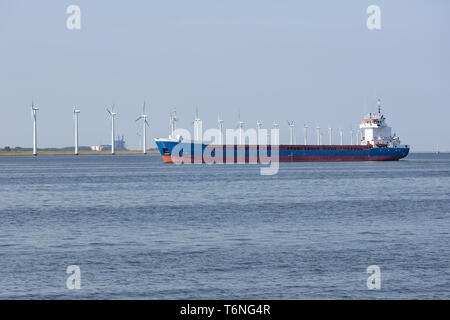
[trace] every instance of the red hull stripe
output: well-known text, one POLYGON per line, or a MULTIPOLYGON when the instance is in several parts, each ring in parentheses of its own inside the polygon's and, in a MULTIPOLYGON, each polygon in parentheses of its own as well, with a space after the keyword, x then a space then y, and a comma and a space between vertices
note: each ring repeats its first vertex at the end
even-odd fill
MULTIPOLYGON (((308 156, 301 155, 297 156, 279 156, 279 162, 325 162, 358 161, 386 161, 399 160, 401 156, 350 156, 308 156)), ((202 157, 186 156, 174 156, 173 158, 169 155, 162 155, 163 161, 166 163, 213 163, 212 161, 205 161, 202 157)), ((215 160, 214 163, 259 163, 259 159, 255 156, 250 157, 246 155, 245 160, 243 156, 238 157, 234 156, 234 159, 230 161, 224 156, 223 161, 215 160)), ((269 162, 265 159, 264 159, 263 163, 269 162)))

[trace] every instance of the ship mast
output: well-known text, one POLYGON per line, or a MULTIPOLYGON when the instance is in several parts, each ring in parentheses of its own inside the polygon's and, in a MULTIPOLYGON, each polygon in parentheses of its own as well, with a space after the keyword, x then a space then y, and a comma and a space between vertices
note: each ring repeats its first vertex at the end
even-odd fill
POLYGON ((178 121, 178 119, 176 115, 176 108, 173 108, 171 112, 170 113, 171 134, 171 138, 174 138, 174 133, 176 129, 176 121, 178 121))

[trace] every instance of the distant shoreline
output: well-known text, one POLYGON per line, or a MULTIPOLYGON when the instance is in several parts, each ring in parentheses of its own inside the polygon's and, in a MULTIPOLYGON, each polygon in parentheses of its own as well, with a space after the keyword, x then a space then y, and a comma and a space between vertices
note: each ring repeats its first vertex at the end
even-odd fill
MULTIPOLYGON (((52 156, 56 155, 67 156, 74 156, 74 152, 71 150, 38 150, 38 156, 52 156)), ((33 156, 32 151, 13 151, 15 150, 8 151, 0 150, 0 156, 33 156)), ((90 155, 111 155, 111 151, 93 151, 87 150, 85 151, 79 151, 79 156, 90 155)), ((142 151, 132 150, 122 150, 114 152, 117 155, 134 155, 143 154, 142 151)), ((155 150, 148 150, 146 154, 159 154, 159 151, 155 150)))
MULTIPOLYGON (((38 150, 38 156, 74 156, 74 152, 71 150, 38 150)), ((4 157, 25 156, 33 156, 32 151, 26 150, 15 151, 15 150, 8 151, 0 150, 0 157, 4 157)), ((111 155, 111 151, 97 151, 85 150, 83 151, 79 151, 79 156, 100 155, 104 155, 106 156, 111 155)), ((142 150, 121 150, 115 152, 115 155, 137 155, 142 154, 142 150)), ((410 152, 410 154, 437 154, 436 151, 413 151, 415 152, 410 152)), ((146 155, 158 155, 160 154, 158 150, 148 150, 146 155)), ((449 154, 450 152, 444 151, 446 152, 441 152, 438 154, 449 154)))

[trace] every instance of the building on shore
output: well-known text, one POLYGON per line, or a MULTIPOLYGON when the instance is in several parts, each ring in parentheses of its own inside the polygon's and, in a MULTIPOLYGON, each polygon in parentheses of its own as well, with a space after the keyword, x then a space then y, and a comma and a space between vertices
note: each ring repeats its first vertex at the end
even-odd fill
MULTIPOLYGON (((129 149, 126 148, 126 144, 123 134, 122 136, 118 136, 114 143, 115 145, 115 150, 121 151, 125 151, 129 149)), ((91 146, 91 150, 94 151, 110 151, 111 149, 111 145, 107 144, 109 145, 97 145, 91 146)))

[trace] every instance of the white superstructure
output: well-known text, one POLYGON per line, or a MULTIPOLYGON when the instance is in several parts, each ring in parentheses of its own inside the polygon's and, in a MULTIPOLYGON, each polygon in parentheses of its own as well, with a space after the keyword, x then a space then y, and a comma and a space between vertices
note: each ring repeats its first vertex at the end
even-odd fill
POLYGON ((393 147, 400 147, 400 141, 396 134, 392 135, 391 131, 391 127, 387 126, 386 119, 381 112, 381 101, 382 100, 378 99, 378 113, 370 112, 362 121, 360 128, 362 132, 362 136, 360 142, 361 145, 365 145, 369 144, 375 147, 386 147, 384 146, 393 147))

